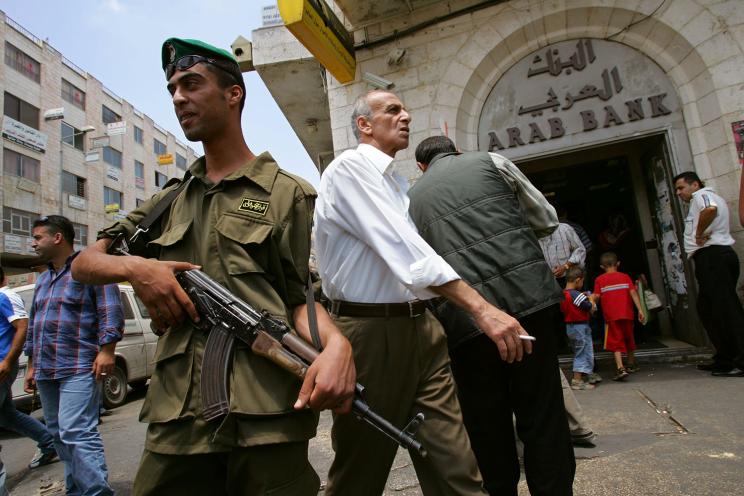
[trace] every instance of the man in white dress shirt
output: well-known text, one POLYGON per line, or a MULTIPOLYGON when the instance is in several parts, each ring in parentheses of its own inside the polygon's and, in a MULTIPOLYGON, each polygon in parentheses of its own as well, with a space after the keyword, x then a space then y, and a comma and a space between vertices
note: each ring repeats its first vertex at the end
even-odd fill
POLYGON ((725 200, 704 184, 695 172, 687 171, 674 177, 676 195, 684 202, 690 204, 685 222, 684 248, 688 258, 694 261, 695 273, 699 288, 697 303, 698 314, 716 351, 712 363, 698 365, 699 369, 710 371, 714 376, 727 377, 744 377, 744 310, 737 294, 740 266, 738 256, 731 246, 736 242, 730 233, 729 210, 725 200))
MULTIPOLYGON (((483 331, 495 342, 503 359, 511 363, 531 351, 531 343, 518 337, 527 334, 515 319, 489 304, 459 276, 419 235, 408 213, 407 180, 391 170, 395 153, 408 147, 410 116, 398 97, 390 92, 375 90, 356 99, 351 123, 360 145, 339 155, 323 173, 315 215, 315 238, 318 269, 333 318, 352 344, 359 382, 367 387, 367 399, 372 408, 401 428, 415 413, 423 412, 426 419, 417 435, 428 452, 427 458, 411 455, 424 495, 486 495, 462 420, 449 363, 445 334, 439 324, 426 309, 424 301, 442 295, 469 312, 483 331)), ((396 445, 351 416, 336 417, 332 434, 336 455, 329 473, 326 495, 381 495, 396 451, 396 445)))

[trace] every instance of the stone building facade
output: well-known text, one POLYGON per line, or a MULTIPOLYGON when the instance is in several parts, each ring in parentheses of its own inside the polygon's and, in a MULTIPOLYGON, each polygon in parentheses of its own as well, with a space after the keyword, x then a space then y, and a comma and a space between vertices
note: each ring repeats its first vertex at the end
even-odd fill
POLYGON ((2 107, 3 128, 0 149, 2 160, 0 183, 0 203, 3 221, 0 239, 0 253, 6 272, 24 274, 11 279, 16 283, 33 281, 33 274, 28 274, 28 266, 32 261, 30 225, 37 217, 47 214, 64 214, 76 224, 76 249, 94 242, 97 231, 154 194, 169 178, 180 177, 195 157, 194 151, 125 100, 119 97, 91 75, 71 62, 55 49, 0 12, 0 49, 4 62, 0 64, 0 89, 3 94, 2 107), (160 159, 166 165, 158 165, 158 156, 169 155, 160 159))
MULTIPOLYGON (((455 0, 378 1, 336 0, 331 6, 355 37, 356 80, 342 85, 321 69, 283 26, 253 31, 254 64, 321 171, 334 155, 356 144, 348 122, 354 98, 373 87, 362 78, 368 72, 389 80, 413 116, 410 148, 396 156, 396 166, 414 182, 418 174, 412 155, 417 143, 434 134, 448 134, 462 150, 490 150, 511 158, 550 198, 567 209, 569 218, 582 224, 595 242, 594 256, 607 249, 619 250, 633 276, 644 274, 665 305, 651 334, 668 343, 679 341, 700 345, 706 342, 694 312, 696 290, 691 268, 680 248, 685 211, 674 195, 671 178, 680 171, 693 170, 726 199, 732 212, 736 212, 742 157, 736 130, 744 119, 744 4, 736 0, 521 0, 499 1, 455 0), (286 74, 305 79, 302 87, 287 82, 286 74)), ((733 214, 732 230, 740 257, 744 262, 744 233, 733 214)), ((596 270, 595 261, 588 261, 589 271, 596 270)))

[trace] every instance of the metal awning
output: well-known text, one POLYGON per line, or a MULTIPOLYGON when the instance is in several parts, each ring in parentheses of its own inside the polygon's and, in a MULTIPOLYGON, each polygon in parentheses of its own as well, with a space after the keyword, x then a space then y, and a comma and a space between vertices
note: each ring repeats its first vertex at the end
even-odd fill
POLYGON ((333 147, 328 99, 326 91, 326 71, 284 26, 269 26, 252 31, 252 38, 255 69, 267 87, 315 164, 321 171, 328 157, 333 154, 333 147))

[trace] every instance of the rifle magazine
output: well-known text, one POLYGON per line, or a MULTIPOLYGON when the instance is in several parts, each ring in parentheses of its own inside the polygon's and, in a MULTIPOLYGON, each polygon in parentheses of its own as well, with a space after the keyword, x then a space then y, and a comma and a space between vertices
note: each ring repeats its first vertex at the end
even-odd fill
POLYGON ((229 412, 229 377, 235 343, 235 339, 229 330, 222 325, 216 325, 211 330, 208 337, 202 361, 200 386, 202 401, 202 415, 205 420, 209 421, 225 415, 229 412))

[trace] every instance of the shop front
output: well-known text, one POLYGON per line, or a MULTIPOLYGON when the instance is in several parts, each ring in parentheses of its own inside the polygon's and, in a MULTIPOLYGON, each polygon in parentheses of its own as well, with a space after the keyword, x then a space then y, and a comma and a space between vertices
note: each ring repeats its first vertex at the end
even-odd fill
POLYGON ((706 340, 695 314, 695 290, 694 277, 681 249, 682 223, 681 206, 673 193, 672 178, 677 173, 691 168, 691 153, 678 96, 667 76, 654 61, 628 46, 613 41, 579 38, 545 46, 528 55, 508 69, 493 86, 483 105, 478 126, 478 148, 507 156, 518 165, 558 209, 563 219, 581 225, 593 243, 586 262, 588 290, 601 271, 598 258, 604 251, 615 251, 621 261, 621 269, 635 279, 643 279, 662 301, 662 307, 654 312, 652 322, 637 331, 638 339, 649 347, 704 345, 706 340))
MULTIPOLYGON (((636 277, 643 275, 664 305, 644 332, 658 346, 704 346, 708 341, 695 313, 696 284, 681 247, 683 209, 670 184, 675 174, 692 169, 736 209, 740 171, 736 129, 744 129, 744 19, 739 1, 618 3, 573 1, 543 2, 464 0, 381 1, 335 0, 330 4, 352 36, 356 68, 353 81, 341 83, 318 66, 283 26, 253 31, 255 68, 271 90, 321 172, 333 156, 357 145, 348 123, 355 97, 382 85, 398 94, 412 115, 410 147, 396 154, 396 168, 413 182, 419 177, 412 151, 424 138, 441 133, 452 138, 461 150, 495 151, 511 159, 573 220, 584 227, 595 245, 587 265, 595 277, 598 257, 605 249, 619 252, 622 269, 636 277), (323 81, 301 87, 288 85, 285 75, 304 72, 323 81), (310 90, 315 91, 321 104, 307 105, 310 90), (305 136, 310 121, 314 134, 305 136)), ((743 261, 744 231, 732 220, 735 248, 743 261)))

